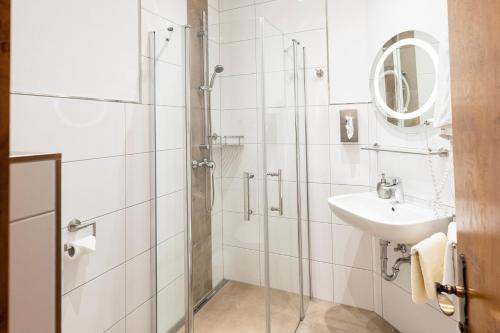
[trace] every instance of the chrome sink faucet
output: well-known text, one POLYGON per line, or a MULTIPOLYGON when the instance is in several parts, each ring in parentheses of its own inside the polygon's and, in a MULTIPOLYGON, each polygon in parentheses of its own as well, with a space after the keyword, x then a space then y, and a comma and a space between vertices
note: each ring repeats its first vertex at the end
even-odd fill
POLYGON ((401 178, 397 177, 386 177, 385 174, 380 174, 381 178, 377 185, 377 189, 378 197, 384 199, 389 199, 393 198, 398 204, 404 202, 404 194, 402 182, 401 178))

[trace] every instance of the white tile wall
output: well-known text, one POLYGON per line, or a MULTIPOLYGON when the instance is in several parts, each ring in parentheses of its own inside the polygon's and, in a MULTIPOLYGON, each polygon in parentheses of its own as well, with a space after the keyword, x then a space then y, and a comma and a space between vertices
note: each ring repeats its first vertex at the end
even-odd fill
MULTIPOLYGON (((91 221, 96 223, 96 229, 99 236, 96 242, 96 251, 78 260, 71 261, 64 259, 62 263, 62 268, 64 273, 62 277, 62 290, 63 294, 97 277, 103 273, 120 265, 125 261, 125 212, 123 210, 106 215, 91 221)), ((68 232, 66 228, 62 230, 62 243, 82 238, 92 234, 90 229, 82 230, 75 233, 68 232)))
POLYGON ((125 122, 124 104, 100 102, 81 100, 16 95, 12 95, 11 104, 11 149, 15 151, 56 151, 62 153, 63 162, 103 157, 123 155, 125 151, 125 142, 124 138, 125 122))
MULTIPOLYGON (((119 102, 105 102, 71 98, 59 98, 12 94, 11 150, 24 151, 61 152, 63 157, 62 178, 62 242, 90 234, 90 228, 69 234, 64 227, 73 218, 97 222, 97 251, 76 261, 63 260, 63 293, 62 298, 63 332, 150 332, 154 323, 155 309, 154 272, 151 263, 155 249, 153 168, 153 109, 151 105, 119 102)), ((165 332, 182 317, 184 296, 183 273, 183 243, 185 195, 183 188, 184 138, 183 128, 184 107, 182 56, 183 48, 181 25, 187 24, 186 0, 133 0, 95 4, 86 3, 86 7, 97 9, 92 14, 92 29, 83 32, 80 28, 89 24, 72 24, 86 21, 89 12, 65 6, 59 8, 59 21, 71 22, 72 29, 61 29, 55 24, 35 24, 40 20, 54 15, 39 16, 40 10, 19 2, 14 9, 16 22, 13 27, 13 37, 16 41, 14 70, 17 80, 12 89, 30 93, 42 92, 52 95, 60 94, 93 98, 109 98, 138 101, 142 84, 143 103, 149 102, 150 63, 148 32, 158 30, 157 42, 163 43, 167 36, 171 41, 158 51, 158 102, 163 105, 156 110, 158 162, 158 188, 162 196, 158 199, 158 240, 161 244, 159 262, 166 263, 161 278, 164 288, 159 299, 160 310, 169 312, 158 323, 165 332), (68 52, 54 55, 49 45, 56 45, 62 41, 78 46, 64 48, 68 52), (37 52, 36 62, 25 60, 33 57, 33 47, 48 52, 37 52), (83 59, 77 68, 68 63, 68 59, 83 59), (174 32, 167 34, 165 28, 174 26, 174 32), (52 73, 39 79, 41 73, 48 70, 52 73), (27 63, 37 64, 35 72, 27 63), (143 72, 139 75, 139 63, 143 72)), ((219 1, 211 1, 211 5, 217 7, 219 1)))
POLYGON ((117 322, 125 316, 125 264, 114 269, 89 282, 82 287, 71 291, 62 297, 62 332, 68 332, 86 333, 91 332, 102 332, 111 327, 117 322))
POLYGON ((62 209, 62 223, 64 227, 70 220, 77 218, 83 221, 115 211, 125 208, 125 158, 122 156, 66 163, 62 167, 62 196, 63 200, 62 209))
POLYGON ((336 303, 345 304, 369 310, 373 310, 374 307, 373 302, 373 286, 372 271, 344 266, 334 265, 334 300, 336 303))
POLYGON ((154 259, 153 252, 148 250, 126 262, 126 312, 130 313, 142 304, 150 299, 153 294, 155 289, 154 284, 154 259))

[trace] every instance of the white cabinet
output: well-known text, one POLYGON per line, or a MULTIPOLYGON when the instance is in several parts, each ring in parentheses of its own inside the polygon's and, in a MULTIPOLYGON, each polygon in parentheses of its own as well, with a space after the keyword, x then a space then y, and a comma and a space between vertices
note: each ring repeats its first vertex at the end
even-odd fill
POLYGON ((10 192, 9 261, 9 332, 14 333, 37 332, 60 332, 60 225, 59 221, 60 211, 60 191, 59 187, 60 165, 60 154, 35 155, 27 154, 18 154, 11 157, 10 192))

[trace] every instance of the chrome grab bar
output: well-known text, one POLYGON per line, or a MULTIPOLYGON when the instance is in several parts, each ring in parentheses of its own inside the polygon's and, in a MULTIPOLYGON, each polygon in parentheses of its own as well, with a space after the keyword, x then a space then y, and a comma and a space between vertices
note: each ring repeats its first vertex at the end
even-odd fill
POLYGON ((282 173, 282 169, 278 169, 278 172, 275 173, 271 172, 266 175, 279 178, 278 179, 278 207, 273 206, 269 209, 272 211, 276 211, 279 212, 279 216, 283 216, 283 190, 282 173))
POLYGON ((254 174, 247 172, 243 172, 243 182, 244 202, 244 221, 250 221, 250 215, 254 213, 250 207, 250 183, 249 185, 250 179, 254 179, 254 174))

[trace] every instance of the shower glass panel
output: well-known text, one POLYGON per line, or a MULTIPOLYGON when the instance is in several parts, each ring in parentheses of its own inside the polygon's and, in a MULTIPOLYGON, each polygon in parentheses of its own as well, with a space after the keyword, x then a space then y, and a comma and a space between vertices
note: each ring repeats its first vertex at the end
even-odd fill
POLYGON ((144 115, 138 119, 150 119, 150 128, 153 133, 151 143, 153 147, 151 156, 154 176, 151 183, 154 191, 153 217, 156 223, 151 233, 153 259, 149 268, 152 273, 153 297, 151 303, 151 315, 144 313, 139 314, 147 320, 150 316, 152 324, 152 332, 176 332, 183 324, 184 319, 188 272, 185 258, 187 230, 186 216, 187 206, 186 153, 186 112, 187 108, 185 95, 186 74, 188 70, 185 49, 186 30, 182 27, 176 26, 149 33, 148 46, 149 70, 143 73, 149 73, 149 88, 145 96, 151 105, 152 111, 144 110, 144 115))
POLYGON ((267 20, 260 18, 253 20, 222 21, 213 27, 200 21, 200 26, 167 28, 150 33, 149 48, 151 83, 149 95, 153 110, 154 146, 155 229, 154 235, 155 296, 156 332, 274 332, 294 332, 307 308, 310 293, 306 129, 306 105, 304 73, 304 48, 288 38, 267 20), (209 102, 211 117, 207 117, 203 87, 210 89, 209 102), (211 118, 211 133, 206 133, 207 118, 211 118), (212 150, 206 145, 207 134, 212 142, 212 150), (203 163, 204 159, 215 162, 213 167, 203 163), (213 77, 213 86, 207 85, 208 79, 213 77))
POLYGON ((270 300, 270 321, 271 331, 294 332, 308 305, 309 285, 307 204, 307 189, 305 148, 304 97, 304 76, 300 75, 302 47, 295 41, 289 39, 272 24, 266 20, 261 19, 262 73, 262 90, 263 105, 261 109, 264 120, 265 134, 263 141, 263 150, 266 155, 264 166, 267 182, 268 207, 264 215, 264 230, 268 237, 268 252, 269 268, 268 272, 270 300))

